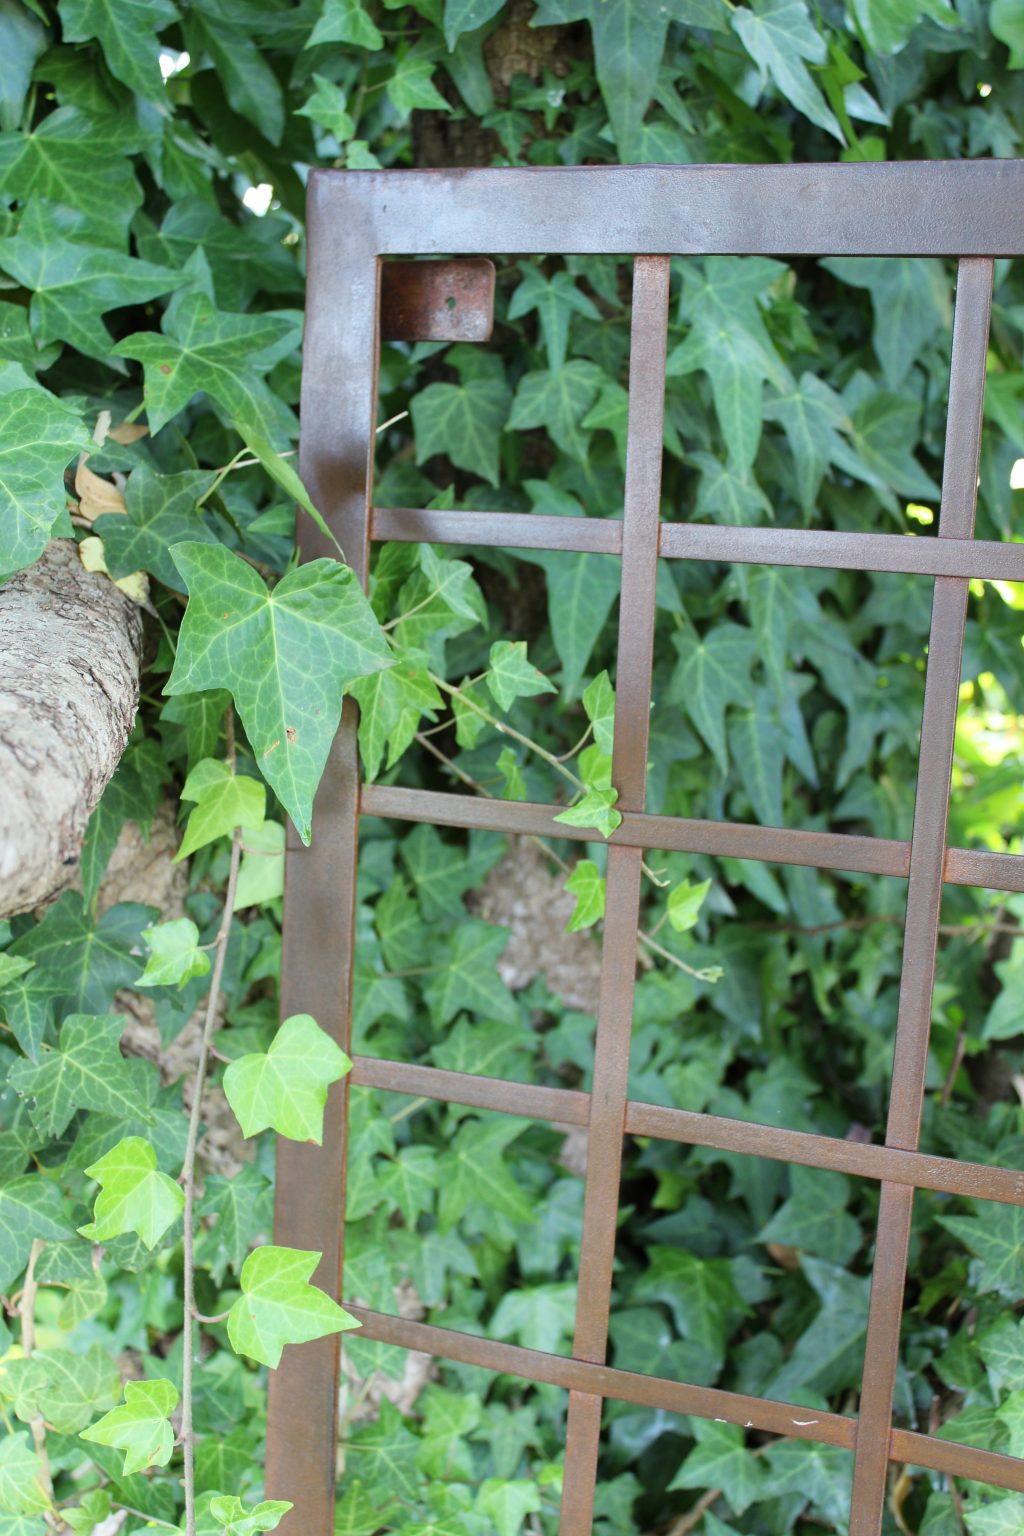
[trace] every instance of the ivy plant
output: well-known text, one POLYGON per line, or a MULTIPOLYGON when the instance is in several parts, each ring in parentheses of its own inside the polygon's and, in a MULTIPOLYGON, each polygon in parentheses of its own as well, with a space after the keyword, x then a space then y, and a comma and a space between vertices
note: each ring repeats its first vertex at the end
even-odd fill
MULTIPOLYGON (((667 0, 215 0, 0 0, 0 574, 30 567, 51 538, 75 538, 90 569, 123 584, 145 610, 143 697, 131 742, 88 827, 77 885, 46 909, 0 925, 0 1532, 14 1536, 149 1530, 220 1536, 275 1530, 291 1506, 262 1487, 266 1379, 290 1344, 345 1331, 336 1530, 349 1536, 555 1536, 561 1492, 565 1394, 449 1363, 418 1376, 403 1351, 368 1340, 314 1279, 320 1254, 273 1244, 274 1135, 319 1142, 328 1093, 352 1064, 314 1017, 277 1019, 285 823, 309 841, 314 797, 346 693, 358 703, 361 765, 367 780, 552 804, 577 836, 520 842, 367 819, 361 833, 353 1051, 551 1086, 590 1088, 607 839, 620 821, 613 775, 618 563, 609 556, 381 545, 364 594, 341 552, 300 564, 293 512, 319 518, 295 470, 305 251, 303 190, 310 168, 853 161, 1019 154, 1024 34, 1013 0, 667 0), (117 889, 115 848, 158 846, 173 828, 154 893, 117 889)), ((954 271, 940 259, 810 261, 721 256, 673 261, 662 511, 669 520, 934 534, 938 520, 954 271)), ((673 815, 910 836, 931 592, 921 577, 664 562, 659 577, 647 809, 673 815)), ((649 1102, 864 1140, 882 1134, 897 1004, 904 890, 895 880, 652 850, 644 868, 630 1095, 649 1102)), ((621 1367, 847 1413, 857 1408, 878 1197, 866 1181, 709 1150, 631 1138, 625 1157, 608 1358, 621 1367)), ((616 257, 508 258, 497 250, 496 329, 488 346, 383 345, 375 497, 380 505, 621 516, 628 404, 630 266, 616 257)), ((351 1087, 346 1297, 557 1354, 571 1350, 583 1198, 579 1141, 563 1128, 351 1087)), ((1024 1455, 1024 1268, 1017 1208, 919 1192, 894 1409, 900 1424, 1024 1455)), ((595 1530, 604 1535, 780 1536, 846 1528, 852 1457, 843 1450, 612 1403, 605 1418, 595 1530)), ((947 887, 922 1145, 928 1152, 1024 1167, 1021 897, 947 887)), ((949 839, 969 847, 1021 848, 1020 596, 1011 586, 972 582, 949 839)), ((1024 454, 1021 276, 998 261, 977 522, 983 538, 1017 539, 1024 454)), ((893 1472, 887 1531, 986 1536, 1021 1527, 1021 1497, 909 1467, 893 1472)))

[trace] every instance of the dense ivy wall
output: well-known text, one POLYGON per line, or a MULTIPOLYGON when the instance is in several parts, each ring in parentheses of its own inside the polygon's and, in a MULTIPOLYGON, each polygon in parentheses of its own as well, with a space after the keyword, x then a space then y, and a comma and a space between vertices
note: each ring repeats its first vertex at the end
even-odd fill
MULTIPOLYGON (((0 0, 0 567, 30 565, 52 534, 79 537, 147 607, 144 700, 133 741, 89 828, 79 892, 1 929, 0 1272, 10 1331, 0 1324, 0 1533, 272 1530, 283 1507, 260 1499, 265 1376, 289 1342, 346 1325, 309 1279, 315 1258, 268 1247, 274 1131, 318 1136, 325 1090, 346 1066, 310 1019, 276 1027, 284 816, 303 832, 343 686, 357 693, 369 777, 564 803, 594 842, 544 845, 368 823, 362 857, 355 1029, 359 1051, 544 1083, 589 1085, 606 833, 617 818, 608 777, 618 571, 609 557, 383 548, 365 605, 341 562, 292 570, 305 178, 310 167, 1009 156, 1020 148, 1024 22, 1015 0, 759 0, 326 1, 0 0)), ((675 263, 663 510, 670 519, 935 533, 954 274, 943 261, 710 259, 675 263)), ((909 835, 930 596, 925 578, 673 564, 661 572, 648 806, 676 814, 909 835)), ((903 884, 890 880, 654 853, 644 892, 632 1096, 864 1140, 883 1125, 899 981, 903 884)), ((641 1141, 627 1150, 611 1358, 623 1366, 855 1412, 878 1195, 851 1178, 641 1141)), ((498 322, 489 347, 386 346, 383 359, 378 502, 614 515, 622 508, 629 266, 613 259, 510 261, 498 253, 498 322)), ((547 1350, 569 1350, 582 1199, 580 1144, 552 1128, 353 1089, 348 1296, 547 1350)), ((337 1527, 349 1536, 555 1532, 565 1396, 455 1366, 428 1371, 398 1351, 348 1335, 337 1527)), ((897 1399, 898 1422, 1024 1454, 1023 1219, 1016 1208, 918 1194, 897 1399)), ((607 1415, 597 1529, 608 1536, 844 1531, 850 1454, 612 1404, 607 1415)), ((1020 898, 947 890, 923 1144, 931 1151, 1023 1166, 1020 898)), ((1010 587, 973 584, 950 836, 969 847, 1019 847, 1021 599, 1010 587)), ((998 263, 979 513, 983 537, 1016 536, 1024 289, 998 263)), ((994 1536, 1021 1528, 1024 1500, 894 1469, 886 1531, 994 1536)))

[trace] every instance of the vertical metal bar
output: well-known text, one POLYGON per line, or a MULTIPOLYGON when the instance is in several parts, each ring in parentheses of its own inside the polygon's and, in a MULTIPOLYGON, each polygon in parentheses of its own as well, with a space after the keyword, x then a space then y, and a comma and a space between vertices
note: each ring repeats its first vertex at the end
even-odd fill
MULTIPOLYGON (((337 207, 327 206, 339 190, 313 173, 308 196, 308 302, 302 388, 300 470, 306 486, 364 585, 367 578, 377 364, 378 264, 355 219, 347 223, 342 241, 337 207)), ((350 1036, 359 786, 354 705, 349 699, 316 800, 311 847, 303 848, 289 827, 280 1013, 308 1012, 347 1050, 350 1036)), ((281 1523, 282 1536, 333 1536, 340 1340, 335 1336, 288 1348, 269 1380, 267 1490, 272 1497, 292 1500, 294 1507, 281 1523)), ((336 1299, 341 1297, 347 1105, 347 1084, 334 1084, 328 1097, 322 1147, 278 1139, 274 1238, 278 1244, 323 1252, 314 1281, 336 1299)), ((337 549, 307 521, 301 535, 304 558, 337 555, 337 549)))
MULTIPOLYGON (((650 711, 659 527, 670 264, 668 257, 640 257, 634 262, 627 449, 613 761, 613 777, 622 810, 641 811, 644 804, 650 711)), ((594 1076, 588 1131, 586 1186, 573 1353, 576 1358, 602 1364, 606 1352, 626 1100, 635 972, 642 853, 638 848, 609 847, 606 908, 594 1076)), ((561 1536, 588 1536, 592 1523, 602 1398, 573 1390, 569 1402, 561 1536)))
MULTIPOLYGON (((917 1148, 922 1113, 949 808, 951 771, 969 583, 964 578, 936 577, 933 598, 905 926, 904 948, 886 1144, 909 1151, 917 1148)), ((850 1536, 876 1536, 881 1531, 890 1446, 893 1390, 895 1384, 914 1187, 882 1182, 855 1456, 850 1536)), ((960 261, 956 297, 939 537, 970 538, 974 528, 993 267, 992 260, 975 258, 960 261)))

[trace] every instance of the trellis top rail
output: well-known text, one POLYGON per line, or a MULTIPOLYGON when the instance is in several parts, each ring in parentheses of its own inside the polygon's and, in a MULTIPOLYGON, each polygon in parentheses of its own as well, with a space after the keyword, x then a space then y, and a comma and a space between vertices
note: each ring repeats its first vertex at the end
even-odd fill
POLYGON ((312 171, 310 178, 311 213, 333 223, 338 241, 356 241, 380 255, 495 254, 558 254, 681 255, 1012 256, 1024 253, 1024 160, 847 163, 843 164, 501 168, 492 170, 312 171))

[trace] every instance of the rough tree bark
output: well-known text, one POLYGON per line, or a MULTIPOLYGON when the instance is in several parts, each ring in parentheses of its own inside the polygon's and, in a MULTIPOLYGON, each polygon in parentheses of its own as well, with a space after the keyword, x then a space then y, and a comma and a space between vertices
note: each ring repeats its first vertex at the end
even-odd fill
POLYGON ((16 914, 56 897, 74 876, 87 823, 125 748, 138 705, 142 613, 107 577, 85 571, 72 540, 54 540, 34 566, 13 576, 0 590, 0 866, 0 917, 16 914))

